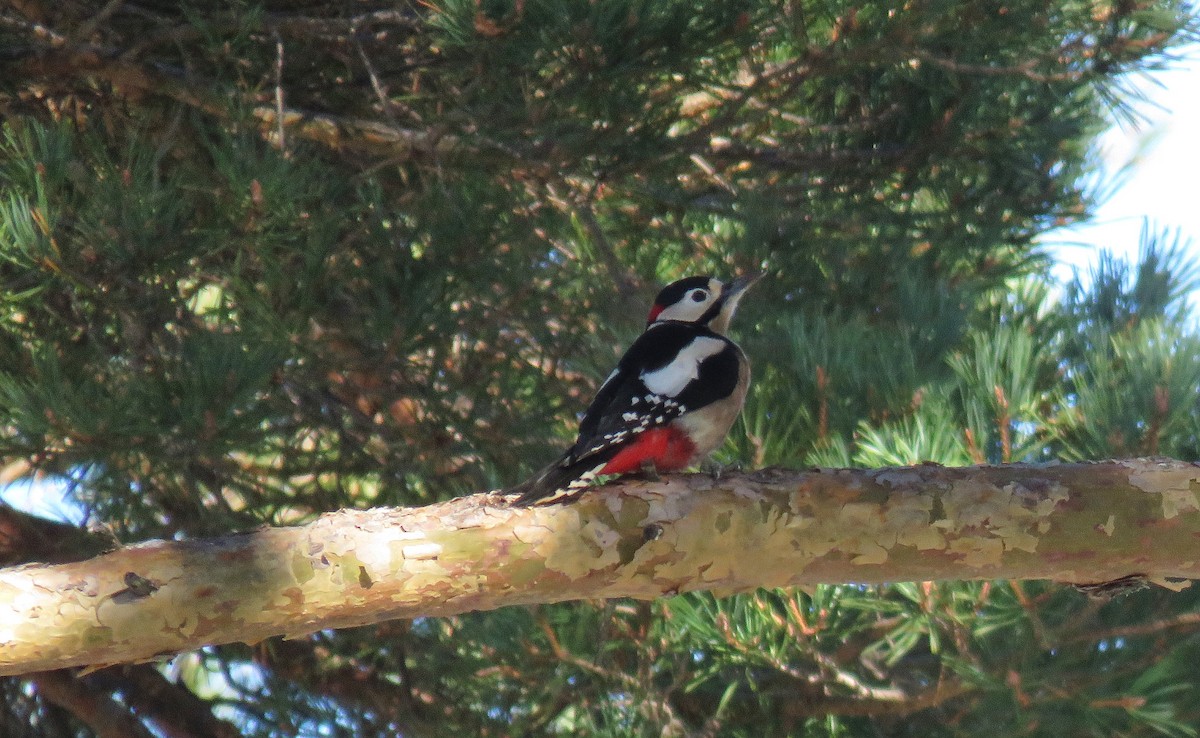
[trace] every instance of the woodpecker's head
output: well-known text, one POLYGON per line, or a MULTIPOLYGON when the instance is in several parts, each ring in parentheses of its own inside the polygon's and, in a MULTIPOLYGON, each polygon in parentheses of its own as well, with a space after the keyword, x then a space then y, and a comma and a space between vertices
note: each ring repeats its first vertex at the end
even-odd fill
POLYGON ((681 279, 663 288, 657 296, 648 316, 647 325, 663 321, 677 321, 703 324, 718 334, 725 334, 743 292, 761 277, 761 273, 737 278, 726 283, 707 276, 698 276, 681 279))

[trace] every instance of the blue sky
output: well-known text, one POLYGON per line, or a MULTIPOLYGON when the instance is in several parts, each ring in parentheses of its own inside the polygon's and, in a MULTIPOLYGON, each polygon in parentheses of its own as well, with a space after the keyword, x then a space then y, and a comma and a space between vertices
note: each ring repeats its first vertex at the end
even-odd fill
POLYGON ((1040 241, 1060 264, 1054 273, 1062 279, 1070 279, 1072 266, 1087 269, 1102 247, 1131 259, 1136 259, 1140 230, 1145 217, 1159 227, 1180 228, 1183 236, 1192 240, 1192 250, 1200 257, 1200 188, 1197 184, 1197 174, 1200 170, 1200 43, 1180 49, 1176 55, 1182 57, 1163 70, 1129 80, 1148 100, 1134 107, 1142 119, 1136 126, 1115 123, 1101 138, 1101 155, 1107 176, 1114 176, 1128 164, 1123 186, 1096 209, 1095 217, 1086 225, 1047 233, 1040 241))

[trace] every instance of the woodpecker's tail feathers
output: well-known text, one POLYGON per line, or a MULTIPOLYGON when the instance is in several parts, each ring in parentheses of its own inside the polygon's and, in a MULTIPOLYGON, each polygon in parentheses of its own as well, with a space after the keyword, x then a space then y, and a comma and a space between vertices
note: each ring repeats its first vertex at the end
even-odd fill
POLYGON ((556 461, 539 472, 526 481, 505 491, 506 496, 517 496, 511 504, 518 507, 552 504, 575 498, 593 483, 603 463, 581 469, 578 465, 564 465, 565 457, 556 461))

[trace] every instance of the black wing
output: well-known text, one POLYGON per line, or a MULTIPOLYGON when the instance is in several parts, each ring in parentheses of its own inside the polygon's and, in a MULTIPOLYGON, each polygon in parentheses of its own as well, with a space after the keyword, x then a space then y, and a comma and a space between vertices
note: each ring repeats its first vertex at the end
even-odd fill
POLYGON ((590 460, 605 462, 640 433, 669 423, 686 411, 686 407, 672 398, 653 393, 643 382, 638 371, 627 371, 615 378, 611 390, 603 399, 603 404, 593 403, 581 424, 579 437, 564 459, 570 465, 590 460))

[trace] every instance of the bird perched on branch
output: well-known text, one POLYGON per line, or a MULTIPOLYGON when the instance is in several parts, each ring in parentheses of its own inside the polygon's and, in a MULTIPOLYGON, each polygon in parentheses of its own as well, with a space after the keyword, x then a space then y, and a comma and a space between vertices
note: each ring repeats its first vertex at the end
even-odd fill
POLYGON ((638 471, 675 472, 701 460, 721 444, 743 406, 750 379, 750 366, 742 350, 725 335, 742 295, 762 274, 755 274, 725 283, 704 275, 677 280, 660 291, 649 313, 645 332, 631 346, 598 391, 582 419, 576 441, 561 457, 526 482, 505 492, 518 495, 515 505, 545 504, 577 495, 599 475, 615 475, 638 471))

